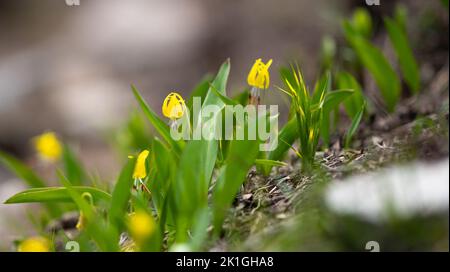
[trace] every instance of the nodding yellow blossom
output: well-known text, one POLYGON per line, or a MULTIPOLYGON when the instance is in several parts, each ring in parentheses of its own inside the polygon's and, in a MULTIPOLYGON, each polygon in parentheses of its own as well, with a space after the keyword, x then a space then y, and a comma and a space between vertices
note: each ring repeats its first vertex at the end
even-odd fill
POLYGON ((18 252, 50 252, 51 250, 51 245, 50 241, 46 238, 38 236, 37 237, 33 237, 23 240, 19 245, 17 249, 18 252))
POLYGON ((85 228, 87 221, 86 217, 84 216, 83 212, 80 212, 78 220, 76 227, 79 230, 83 230, 85 228))
POLYGON ((50 161, 54 161, 58 160, 61 156, 62 152, 62 147, 55 133, 51 132, 46 132, 36 137, 35 137, 33 141, 34 145, 35 148, 40 157, 46 160, 50 161))
POLYGON ((268 70, 272 63, 272 59, 269 60, 266 64, 262 62, 262 58, 258 58, 255 62, 250 71, 247 80, 249 85, 256 88, 261 89, 266 89, 269 87, 270 81, 270 77, 269 72, 268 70))
POLYGON ((156 229, 156 225, 154 220, 152 216, 146 212, 142 210, 137 210, 136 212, 129 215, 129 219, 127 223, 128 229, 131 236, 136 243, 140 244, 144 242, 150 238, 156 229))
POLYGON ((164 116, 169 118, 173 120, 181 118, 184 114, 185 106, 186 108, 185 103, 183 99, 179 94, 175 92, 171 92, 165 99, 162 106, 162 112, 164 116))
POLYGON ((146 164, 146 160, 149 154, 149 151, 147 150, 143 150, 138 156, 136 162, 134 170, 133 177, 135 179, 142 179, 146 177, 147 175, 146 164))
MULTIPOLYGON (((87 218, 84 214, 83 211, 80 211, 78 221, 76 227, 77 229, 81 231, 82 230, 86 227, 87 223, 87 218)), ((90 193, 86 192, 82 193, 81 197, 86 200, 93 209, 95 209, 93 202, 93 197, 90 193)))

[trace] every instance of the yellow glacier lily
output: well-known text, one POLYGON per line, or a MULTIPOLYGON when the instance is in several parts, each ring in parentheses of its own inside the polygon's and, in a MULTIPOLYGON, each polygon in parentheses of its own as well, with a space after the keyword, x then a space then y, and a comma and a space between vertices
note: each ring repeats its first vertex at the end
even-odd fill
POLYGON ((181 118, 184 114, 185 108, 185 103, 181 95, 175 92, 171 92, 165 99, 162 106, 162 112, 164 116, 173 120, 181 118))
POLYGON ((50 252, 51 250, 51 245, 50 241, 46 238, 38 236, 34 237, 28 238, 20 242, 20 243, 17 249, 18 252, 50 252))
POLYGON ((270 59, 266 64, 262 61, 261 57, 255 61, 248 75, 247 80, 248 84, 252 87, 260 89, 266 89, 269 87, 270 81, 269 67, 270 67, 272 63, 272 59, 270 59))
POLYGON ((142 179, 146 177, 147 176, 146 161, 147 158, 149 154, 149 151, 147 150, 143 150, 138 156, 136 162, 134 170, 133 177, 135 179, 142 179))
POLYGON ((47 132, 35 137, 33 140, 34 147, 41 158, 48 161, 54 161, 58 160, 61 156, 62 152, 62 146, 55 133, 51 132, 47 132))

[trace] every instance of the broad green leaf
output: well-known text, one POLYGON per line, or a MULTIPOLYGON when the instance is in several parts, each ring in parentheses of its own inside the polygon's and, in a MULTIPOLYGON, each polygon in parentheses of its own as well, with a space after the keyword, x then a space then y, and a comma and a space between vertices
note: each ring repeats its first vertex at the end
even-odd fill
MULTIPOLYGON (((73 200, 68 193, 67 188, 63 187, 45 187, 43 188, 35 188, 26 190, 16 194, 5 201, 5 204, 25 203, 38 202, 70 202, 73 200)), ((99 189, 93 187, 81 186, 73 186, 72 189, 80 193, 88 192, 92 195, 95 202, 100 201, 104 201, 108 202, 111 201, 111 195, 99 189)))
POLYGON ((345 137, 345 146, 348 147, 349 147, 351 140, 354 134, 357 130, 361 121, 362 117, 364 113, 365 108, 365 104, 363 104, 360 109, 357 113, 352 120, 351 124, 347 133, 345 137))
POLYGON ((128 160, 126 164, 123 168, 118 178, 113 191, 110 204, 109 215, 109 219, 110 223, 116 225, 114 226, 123 227, 122 223, 127 212, 128 205, 133 185, 133 180, 132 176, 135 165, 136 160, 137 159, 133 158, 128 160))
MULTIPOLYGON (((254 163, 259 153, 259 147, 260 141, 256 140, 248 140, 247 136, 244 140, 232 140, 228 152, 223 168, 222 168, 213 193, 213 221, 215 234, 219 234, 222 227, 222 223, 229 208, 238 192, 241 185, 245 182, 247 174, 250 168, 254 163)), ((243 129, 247 130, 249 126, 255 125, 257 120, 253 120, 253 122, 246 123, 243 129)), ((258 118, 266 118, 266 116, 262 116, 258 118)))
POLYGON ((208 228, 211 221, 209 208, 205 207, 205 208, 201 209, 196 217, 198 221, 196 222, 195 227, 192 232, 192 237, 190 242, 190 246, 191 250, 196 251, 200 251, 202 246, 207 238, 208 238, 208 228))
POLYGON ((202 100, 200 101, 204 101, 210 87, 210 83, 213 79, 211 75, 206 75, 200 82, 198 85, 196 85, 189 98, 186 103, 186 106, 189 111, 190 115, 190 120, 192 126, 193 123, 193 101, 196 96, 202 100))
POLYGON ((12 172, 18 177, 27 183, 30 187, 34 188, 39 187, 45 187, 46 185, 44 181, 33 172, 30 168, 14 157, 0 150, 0 162, 2 163, 12 172))
POLYGON ((189 98, 186 102, 186 107, 190 110, 188 111, 192 112, 193 102, 194 97, 198 97, 201 98, 201 101, 204 101, 204 97, 205 99, 207 93, 210 86, 210 83, 213 79, 211 75, 206 75, 200 82, 200 83, 195 86, 189 98))
POLYGON ((152 193, 152 200, 156 208, 159 215, 161 215, 163 207, 165 200, 168 195, 170 186, 175 176, 177 166, 175 159, 172 154, 162 142, 158 139, 154 139, 152 145, 151 161, 154 166, 155 167, 151 170, 155 172, 152 178, 149 183, 149 188, 152 193))
POLYGON ((320 119, 320 134, 326 146, 330 144, 330 133, 334 132, 334 127, 331 127, 332 122, 330 121, 331 119, 330 114, 332 111, 336 111, 341 103, 350 97, 355 92, 352 90, 347 90, 345 89, 343 90, 330 91, 326 93, 322 106, 323 110, 322 116, 320 119))
POLYGON ((211 89, 220 99, 225 105, 232 105, 230 106, 238 105, 239 103, 228 97, 224 95, 212 85, 211 84, 211 89))
POLYGON ((405 82, 406 82, 413 93, 417 93, 420 87, 420 77, 419 68, 412 51, 410 44, 408 40, 407 34, 401 25, 397 22, 389 18, 385 18, 384 21, 386 28, 387 28, 390 40, 395 50, 405 82))
POLYGON ((177 154, 181 152, 182 147, 184 146, 184 142, 180 141, 176 141, 172 138, 170 134, 170 130, 166 123, 163 122, 159 117, 148 105, 144 100, 133 84, 131 87, 134 94, 141 108, 146 116, 150 122, 158 132, 170 146, 174 149, 177 154))
MULTIPOLYGON (((226 86, 228 78, 230 71, 230 61, 229 59, 223 63, 220 68, 214 81, 210 84, 223 95, 226 95, 226 86)), ((207 105, 220 105, 224 102, 221 102, 220 98, 212 91, 211 92, 211 87, 210 87, 207 94, 206 93, 205 99, 202 105, 204 106, 207 105)))
POLYGON ((350 44, 353 48, 364 66, 372 75, 380 90, 388 111, 393 112, 400 97, 401 91, 401 86, 397 75, 385 57, 379 49, 371 44, 369 41, 354 31, 347 21, 343 24, 345 35, 350 44))
POLYGON ((291 119, 290 119, 281 130, 278 137, 279 137, 278 146, 272 151, 270 151, 268 158, 269 160, 273 160, 278 161, 283 159, 286 153, 290 148, 293 144, 295 140, 299 137, 298 133, 299 133, 297 125, 297 121, 295 117, 291 119))
POLYGON ((86 174, 83 167, 81 163, 75 155, 74 153, 68 145, 64 146, 63 156, 63 160, 65 173, 67 178, 71 183, 73 185, 81 185, 85 184, 86 174))
MULTIPOLYGON (((216 131, 216 124, 222 121, 220 113, 226 104, 223 102, 210 87, 203 103, 202 108, 212 105, 216 106, 217 112, 213 112, 210 116, 201 116, 201 120, 195 120, 199 117, 194 116, 194 128, 197 127, 198 131, 203 135, 200 140, 195 140, 196 136, 194 134, 194 139, 187 143, 180 158, 179 168, 175 179, 174 186, 176 206, 179 215, 177 219, 177 235, 178 242, 184 242, 187 238, 187 229, 196 224, 196 217, 200 210, 207 207, 208 193, 209 185, 217 157, 218 151, 218 142, 214 138, 216 131)), ((228 59, 221 67, 216 77, 212 83, 212 86, 225 96, 226 94, 226 85, 230 69, 230 63, 228 59)), ((195 115, 199 114, 194 112, 195 115)))
POLYGON ((343 101, 345 111, 352 120, 364 103, 365 100, 363 95, 361 86, 354 77, 350 74, 346 72, 341 72, 336 75, 337 88, 342 89, 350 89, 354 90, 354 94, 349 97, 343 101))
POLYGON ((337 90, 328 92, 325 96, 325 98, 322 106, 324 111, 324 115, 329 113, 333 110, 354 93, 354 91, 350 89, 344 89, 342 90, 337 90))
POLYGON ((238 102, 239 104, 244 105, 244 106, 248 104, 249 95, 249 91, 250 90, 246 89, 245 90, 239 93, 233 97, 233 100, 238 102))

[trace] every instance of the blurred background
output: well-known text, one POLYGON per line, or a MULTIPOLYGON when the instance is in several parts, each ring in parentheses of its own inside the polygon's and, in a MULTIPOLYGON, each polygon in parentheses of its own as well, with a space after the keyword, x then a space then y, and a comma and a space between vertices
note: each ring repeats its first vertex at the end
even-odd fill
MULTIPOLYGON (((37 163, 30 145, 30 138, 47 130, 53 130, 66 142, 72 144, 88 169, 109 180, 117 174, 120 157, 108 146, 107 133, 122 124, 137 107, 129 87, 131 83, 135 84, 153 109, 159 110, 166 93, 175 90, 186 96, 207 73, 214 74, 225 58, 231 58, 232 67, 228 92, 235 94, 245 88, 247 73, 256 58, 272 59, 273 84, 278 84, 277 67, 298 59, 309 83, 317 77, 322 39, 326 35, 333 37, 339 44, 343 39, 339 23, 341 18, 348 17, 357 6, 365 6, 363 0, 332 1, 326 0, 226 0, 187 0, 169 1, 147 0, 81 0, 81 6, 67 6, 64 0, 15 0, 0 2, 0 149, 11 153, 33 165, 37 163)), ((382 1, 380 6, 369 8, 372 13, 388 13, 396 2, 402 2, 407 6, 413 28, 425 22, 427 13, 442 9, 439 1, 382 1)), ((23 205, 11 206, 0 205, 0 237, 4 237, 4 225, 16 225, 13 218, 23 218, 22 211, 30 206, 23 205)), ((0 201, 23 188, 21 183, 0 165, 0 201)), ((286 104, 278 93, 272 90, 269 94, 271 103, 279 103, 282 113, 287 113, 286 104)), ((446 37, 448 59, 448 33, 433 33, 446 37)), ((23 233, 27 229, 18 225, 16 233, 23 233)), ((423 45, 431 41, 422 40, 423 45)))

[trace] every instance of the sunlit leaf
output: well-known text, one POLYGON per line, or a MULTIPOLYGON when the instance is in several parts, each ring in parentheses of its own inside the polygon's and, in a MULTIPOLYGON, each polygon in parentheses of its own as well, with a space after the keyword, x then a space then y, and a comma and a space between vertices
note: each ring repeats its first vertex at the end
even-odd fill
MULTIPOLYGON (((16 194, 5 201, 5 204, 25 203, 36 202, 71 202, 72 200, 65 187, 45 187, 43 188, 35 188, 26 190, 16 194)), ((95 201, 104 201, 108 202, 111 201, 111 195, 106 192, 99 189, 93 187, 81 186, 73 186, 72 189, 80 193, 86 192, 90 193, 93 197, 95 201)))

